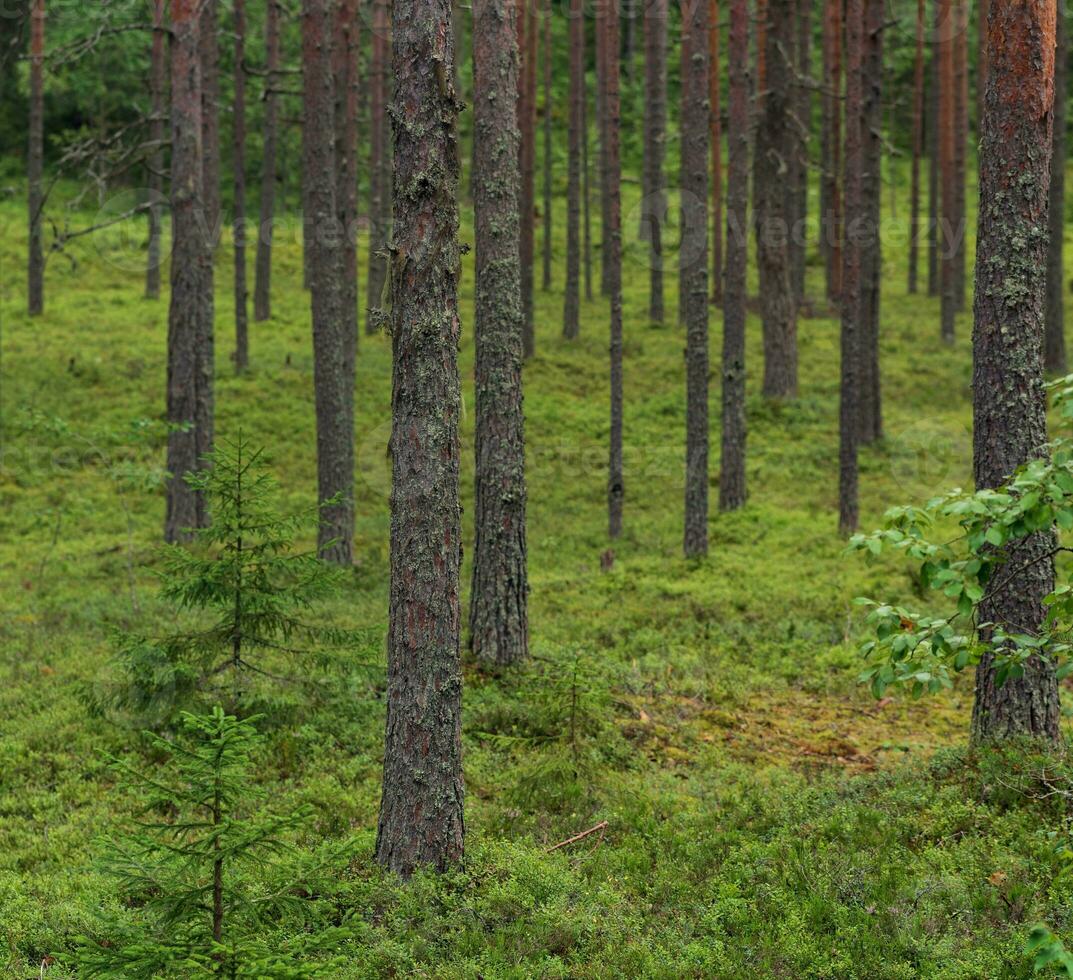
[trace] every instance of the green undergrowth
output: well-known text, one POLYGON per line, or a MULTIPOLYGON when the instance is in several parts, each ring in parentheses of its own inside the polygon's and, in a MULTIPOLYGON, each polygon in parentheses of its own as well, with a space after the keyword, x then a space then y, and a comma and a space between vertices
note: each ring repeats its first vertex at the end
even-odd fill
MULTIPOLYGON (((1073 932, 1073 894, 1058 854, 1073 771, 1014 749, 1002 758, 966 754, 970 678, 932 703, 874 702, 859 686, 860 594, 920 604, 922 592, 904 560, 846 558, 837 530, 838 321, 828 314, 800 320, 801 398, 774 405, 760 399, 761 337, 756 315, 748 317, 749 506, 734 515, 711 514, 709 559, 681 558, 684 439, 683 333, 675 324, 675 280, 667 275, 668 324, 646 322, 648 268, 629 248, 625 268, 626 533, 613 544, 606 539, 607 321, 602 301, 585 302, 580 340, 560 339, 565 202, 556 200, 556 290, 536 292, 537 356, 525 367, 533 663, 499 676, 467 661, 464 725, 469 843, 465 867, 440 879, 421 876, 404 888, 372 864, 382 749, 389 510, 390 340, 361 336, 357 381, 356 567, 322 611, 327 622, 359 632, 345 651, 326 653, 313 697, 267 681, 250 689, 248 710, 265 715, 253 776, 278 810, 313 808, 294 840, 296 859, 332 842, 353 841, 350 869, 312 897, 313 918, 273 922, 280 948, 322 928, 335 938, 339 977, 1026 977, 1032 970, 1025 943, 1034 921, 1073 932), (606 822, 606 826, 553 851, 554 845, 606 822)), ((121 913, 93 839, 129 823, 137 805, 104 759, 107 753, 143 766, 159 762, 133 718, 117 710, 91 719, 86 707, 113 682, 115 631, 168 634, 177 616, 159 597, 166 303, 141 299, 141 226, 112 228, 49 259, 44 318, 23 316, 24 210, 12 200, 0 204, 0 410, 0 915, 4 977, 68 977, 75 938, 98 929, 99 912, 121 913)), ((970 318, 960 315, 954 347, 940 343, 937 301, 907 294, 901 246, 886 251, 882 339, 885 439, 861 453, 862 526, 876 526, 885 508, 970 483, 970 318)), ((229 248, 217 257, 217 432, 265 446, 286 512, 308 510, 316 487, 310 329, 298 247, 288 238, 276 251, 273 320, 251 326, 251 371, 234 376, 229 248)), ((463 485, 467 541, 472 540, 472 254, 462 275, 463 485)), ((636 185, 625 184, 626 236, 636 226, 636 185)), ((713 371, 712 447, 719 447, 718 370, 713 371)), ((722 317, 713 311, 711 345, 717 368, 722 317)), ((809 292, 821 293, 819 261, 809 267, 809 292)), ((718 454, 713 454, 712 499, 717 500, 718 454)))

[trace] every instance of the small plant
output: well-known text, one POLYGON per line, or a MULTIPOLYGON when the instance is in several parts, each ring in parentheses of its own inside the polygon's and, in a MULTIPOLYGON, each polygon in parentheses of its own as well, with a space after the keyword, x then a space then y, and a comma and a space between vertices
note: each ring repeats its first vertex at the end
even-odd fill
POLYGON ((295 537, 312 522, 306 516, 284 517, 274 508, 279 486, 265 470, 263 456, 240 437, 236 443, 222 442, 210 456, 211 467, 186 477, 192 487, 207 496, 213 524, 196 532, 191 546, 171 545, 165 553, 161 597, 180 611, 211 615, 214 619, 203 629, 155 638, 130 634, 120 635, 118 660, 124 680, 111 695, 116 706, 136 713, 148 725, 167 722, 177 706, 187 703, 199 690, 236 704, 251 675, 277 680, 291 680, 275 671, 274 664, 296 657, 311 658, 316 649, 338 648, 358 641, 356 632, 309 624, 300 617, 337 591, 342 572, 318 559, 315 551, 294 551, 295 537))
POLYGON ((1033 959, 1033 972, 1046 971, 1057 977, 1073 978, 1073 956, 1067 950, 1062 940, 1044 925, 1037 925, 1031 931, 1027 948, 1033 959))
POLYGON ((115 879, 129 912, 102 924, 98 941, 81 936, 76 959, 79 977, 131 980, 142 978, 195 978, 201 976, 287 980, 330 975, 329 966, 310 965, 309 956, 339 938, 333 929, 305 933, 309 942, 291 947, 269 938, 281 917, 312 922, 315 902, 308 898, 329 865, 346 861, 347 847, 330 848, 324 859, 300 876, 286 870, 279 858, 290 849, 283 839, 310 819, 308 807, 286 814, 261 813, 261 795, 248 781, 250 758, 262 742, 252 719, 237 720, 218 707, 209 715, 182 714, 181 736, 175 743, 149 733, 150 746, 168 756, 175 778, 142 773, 114 759, 113 764, 120 773, 146 794, 146 812, 154 817, 139 822, 134 832, 104 842, 104 870, 115 879))

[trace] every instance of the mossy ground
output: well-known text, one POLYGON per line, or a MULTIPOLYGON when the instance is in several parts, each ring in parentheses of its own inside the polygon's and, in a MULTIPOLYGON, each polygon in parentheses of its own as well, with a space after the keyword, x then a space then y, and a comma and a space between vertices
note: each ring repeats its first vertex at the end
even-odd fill
MULTIPOLYGON (((534 666, 518 677, 490 675, 467 663, 465 700, 468 854, 463 870, 398 886, 372 865, 384 710, 381 665, 387 605, 390 343, 386 336, 361 337, 357 386, 358 479, 356 569, 330 614, 369 633, 368 644, 331 670, 316 706, 267 695, 269 746, 257 769, 277 806, 311 802, 318 811, 303 848, 329 836, 357 835, 362 851, 326 905, 349 928, 344 977, 1025 977, 1031 969, 1023 947, 1030 921, 1073 926, 1073 888, 1059 878, 1052 834, 1063 830, 1062 769, 1016 753, 998 760, 965 751, 972 678, 935 702, 874 701, 857 686, 858 594, 911 598, 915 585, 905 564, 845 558, 836 532, 838 320, 821 315, 800 321, 801 398, 787 405, 760 399, 760 322, 749 316, 749 506, 710 520, 711 557, 691 563, 681 557, 684 437, 684 334, 674 325, 675 279, 667 275, 668 325, 646 323, 647 268, 632 245, 625 254, 626 514, 609 571, 600 566, 606 549, 607 317, 603 301, 584 302, 581 339, 561 340, 561 291, 537 292, 537 356, 525 367, 534 666), (547 847, 605 819, 607 830, 549 854, 547 847)), ((54 955, 47 977, 65 977, 64 954, 76 934, 93 930, 95 910, 115 904, 110 883, 93 867, 93 837, 130 817, 134 802, 116 787, 100 753, 141 753, 136 726, 120 717, 89 719, 80 692, 107 677, 111 627, 163 628, 172 615, 153 598, 163 499, 132 485, 164 461, 160 437, 131 442, 130 422, 162 414, 167 303, 143 300, 136 251, 142 231, 109 230, 49 260, 46 316, 30 322, 23 314, 24 223, 21 205, 0 205, 3 452, 0 485, 0 891, 4 976, 31 977, 54 955)), ((902 245, 888 245, 881 321, 885 440, 861 453, 862 524, 869 527, 890 506, 970 481, 970 317, 960 315, 955 346, 940 343, 937 301, 906 294, 902 245)), ((230 250, 221 247, 217 268, 217 431, 268 446, 289 509, 309 506, 315 486, 310 327, 299 250, 290 237, 275 252, 274 319, 251 327, 251 371, 236 378, 231 368, 230 250)), ((464 504, 472 502, 472 256, 463 280, 464 504)), ((718 363, 722 317, 712 311, 713 448, 718 448, 718 363)), ((563 278, 563 201, 556 217, 556 284, 563 278)), ((636 188, 627 183, 624 230, 631 246, 636 188)), ((809 292, 820 293, 819 263, 809 267, 809 292)))

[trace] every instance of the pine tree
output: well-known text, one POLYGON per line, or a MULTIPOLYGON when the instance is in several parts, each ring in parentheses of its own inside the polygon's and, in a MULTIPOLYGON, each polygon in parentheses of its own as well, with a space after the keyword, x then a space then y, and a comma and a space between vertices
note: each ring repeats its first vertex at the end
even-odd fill
POLYGON ((1049 233, 1048 237, 1044 359, 1046 372, 1063 376, 1066 372, 1066 355, 1064 313, 1065 274, 1064 263, 1065 192, 1068 61, 1069 51, 1066 20, 1064 10, 1059 10, 1056 25, 1053 144, 1050 174, 1049 209, 1049 233))
POLYGON ((233 358, 235 370, 240 373, 248 368, 248 297, 246 271, 247 232, 246 225, 246 182, 245 178, 246 156, 245 150, 246 132, 245 89, 245 39, 246 29, 245 0, 233 0, 234 60, 233 167, 233 194, 234 198, 233 229, 234 257, 235 348, 233 358))
POLYGON ((338 930, 319 927, 314 891, 330 885, 329 867, 344 865, 351 849, 346 845, 327 848, 319 860, 301 872, 287 868, 285 858, 292 849, 288 841, 313 815, 309 806, 286 813, 264 813, 264 792, 253 785, 248 772, 263 740, 255 728, 258 716, 240 720, 217 707, 208 715, 182 714, 179 736, 175 741, 147 732, 148 747, 166 757, 170 771, 145 773, 119 760, 111 760, 118 775, 144 794, 145 814, 133 830, 103 841, 103 869, 114 881, 127 909, 121 916, 99 922, 97 939, 81 937, 74 957, 79 977, 107 980, 188 980, 199 976, 269 980, 298 980, 335 975, 341 964, 337 958, 313 959, 318 949, 339 942, 338 930), (304 923, 306 935, 281 945, 272 935, 272 926, 283 916, 304 923))
POLYGON ((151 45, 150 87, 151 103, 150 139, 153 145, 148 164, 148 181, 151 198, 148 214, 149 230, 147 253, 145 294, 147 299, 159 299, 160 292, 161 245, 164 153, 167 117, 165 101, 167 67, 166 44, 166 0, 153 0, 153 35, 151 45))
POLYGON ((30 8, 30 86, 28 140, 28 220, 30 235, 28 257, 28 313, 32 316, 40 315, 44 309, 44 262, 42 236, 44 197, 42 183, 44 144, 43 140, 44 110, 43 94, 45 25, 45 0, 32 0, 30 8))
POLYGON ((261 164, 260 213, 255 268, 254 319, 259 322, 267 320, 271 315, 271 265, 276 186, 278 178, 277 163, 279 80, 277 76, 280 68, 280 0, 266 0, 266 55, 262 160, 261 164))

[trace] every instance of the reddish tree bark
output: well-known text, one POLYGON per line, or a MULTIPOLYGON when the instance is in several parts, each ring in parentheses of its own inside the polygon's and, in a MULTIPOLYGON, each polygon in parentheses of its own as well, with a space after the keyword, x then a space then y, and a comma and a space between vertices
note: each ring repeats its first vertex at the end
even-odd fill
POLYGON ((32 0, 30 8, 30 98, 29 103, 28 186, 29 253, 28 260, 28 313, 32 316, 40 315, 44 308, 44 292, 43 288, 44 266, 42 235, 42 213, 44 201, 42 185, 43 165, 43 80, 45 24, 45 0, 32 0))
POLYGON ((839 525, 841 533, 848 534, 856 530, 859 519, 858 483, 859 395, 859 367, 861 308, 861 249, 858 228, 864 216, 862 173, 864 165, 862 131, 863 79, 863 0, 846 0, 845 15, 846 59, 845 148, 844 158, 845 234, 841 299, 841 356, 839 485, 839 525))
POLYGON ((161 233, 163 221, 163 190, 164 149, 166 138, 166 86, 167 62, 165 50, 166 38, 166 0, 153 0, 153 32, 151 46, 150 82, 151 104, 150 140, 153 148, 149 157, 148 178, 150 197, 145 296, 149 299, 158 299, 160 295, 161 268, 161 233))
POLYGON ((521 273, 518 231, 519 169, 517 115, 513 104, 517 91, 518 60, 514 0, 476 0, 473 12, 474 119, 473 178, 476 242, 475 364, 475 542, 470 611, 470 643, 477 657, 502 665, 518 662, 528 654, 526 498, 522 371, 521 273))
MULTIPOLYGON (((218 0, 203 0, 201 8, 199 44, 202 74, 202 134, 204 215, 211 248, 214 252, 220 240, 221 203, 220 166, 219 93, 219 75, 218 0)), ((210 266, 210 277, 214 273, 210 266)))
POLYGON ((202 469, 213 444, 213 300, 211 266, 211 246, 203 197, 202 108, 199 0, 171 0, 171 193, 172 243, 168 337, 167 418, 172 427, 168 433, 165 538, 170 543, 189 539, 191 529, 207 526, 209 517, 203 495, 192 491, 184 475, 202 469))
MULTIPOLYGON (((1046 455, 1047 431, 1042 352, 1055 49, 1056 5, 1054 1, 992 0, 988 34, 988 71, 980 149, 980 190, 973 334, 974 474, 977 488, 999 487, 1022 463, 1046 455)), ((1056 745, 1060 740, 1060 707, 1054 661, 1036 656, 1027 661, 1023 675, 998 684, 992 651, 986 651, 978 664, 972 722, 973 742, 1028 736, 1056 745)), ((980 602, 979 621, 1004 626, 1012 632, 1033 634, 1041 627, 1046 613, 1042 600, 1054 587, 1053 534, 1049 529, 1026 540, 1010 559, 1017 564, 1008 586, 980 602)))
POLYGON ((246 228, 245 151, 246 130, 245 111, 245 0, 233 0, 234 62, 233 173, 234 213, 233 218, 235 332, 234 368, 239 373, 248 368, 248 325, 246 263, 247 232, 246 228))
POLYGON ((687 557, 705 556, 708 550, 709 422, 709 364, 708 319, 709 312, 708 251, 709 75, 709 45, 708 4, 697 0, 682 0, 683 31, 682 44, 687 71, 682 80, 682 137, 680 186, 683 203, 682 254, 689 259, 682 270, 684 309, 682 318, 686 329, 686 466, 684 552, 687 557))
POLYGON ((317 449, 318 501, 322 511, 318 534, 318 554, 326 560, 345 566, 352 563, 354 474, 353 359, 349 354, 343 307, 343 233, 338 221, 334 110, 333 47, 333 0, 302 0, 303 119, 303 168, 306 240, 312 318, 317 449))
POLYGON ((266 0, 266 64, 264 106, 263 140, 257 245, 255 266, 254 319, 260 322, 271 317, 271 263, 276 185, 278 179, 277 164, 278 120, 278 74, 280 63, 279 0, 266 0))
POLYGON ((458 104, 453 84, 453 38, 449 0, 393 0, 394 127, 394 221, 391 302, 393 358, 391 575, 384 780, 376 852, 378 863, 406 877, 421 865, 443 870, 463 859, 464 833, 461 752, 461 669, 459 651, 459 577, 461 561, 458 423, 461 403, 457 356, 460 334, 457 300, 459 264, 457 188, 459 163, 456 128, 458 104))
POLYGON ((749 115, 750 81, 748 74, 748 0, 730 0, 728 122, 727 231, 722 362, 722 434, 719 508, 725 511, 740 508, 746 501, 746 381, 745 320, 746 316, 747 214, 749 153, 749 115))

